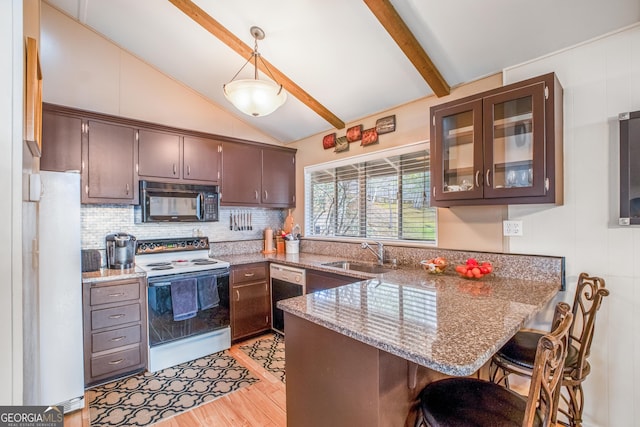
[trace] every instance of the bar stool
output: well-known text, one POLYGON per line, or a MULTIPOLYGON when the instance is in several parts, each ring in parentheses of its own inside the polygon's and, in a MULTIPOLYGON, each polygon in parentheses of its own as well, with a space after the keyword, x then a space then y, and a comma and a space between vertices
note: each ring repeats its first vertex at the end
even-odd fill
POLYGON ((428 384, 419 394, 418 412, 415 427, 426 425, 430 427, 454 427, 463 426, 486 427, 519 426, 525 427, 540 426, 546 427, 555 424, 562 377, 562 369, 567 353, 569 331, 573 317, 568 304, 560 302, 556 307, 554 323, 557 327, 538 341, 531 385, 527 399, 512 391, 492 382, 471 378, 449 378, 428 384))
MULTIPOLYGON (((591 277, 582 272, 579 277, 572 309, 573 319, 569 339, 568 355, 565 364, 562 381, 563 389, 562 397, 568 409, 559 408, 559 412, 567 418, 567 423, 562 424, 573 426, 581 426, 584 401, 582 383, 590 372, 590 365, 587 360, 593 338, 596 314, 600 307, 603 298, 610 293, 605 287, 605 281, 598 277, 591 277)), ((544 332, 523 330, 519 332, 493 356, 490 368, 490 380, 495 383, 503 383, 508 389, 509 385, 509 375, 513 374, 521 376, 530 377, 534 366, 534 358, 538 341, 544 332)))

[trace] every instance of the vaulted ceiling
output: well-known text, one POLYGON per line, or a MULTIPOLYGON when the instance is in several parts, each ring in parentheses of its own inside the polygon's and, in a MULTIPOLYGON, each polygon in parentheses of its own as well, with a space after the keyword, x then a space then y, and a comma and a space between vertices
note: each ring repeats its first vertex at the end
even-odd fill
MULTIPOLYGON (((433 94, 441 96, 451 88, 497 72, 503 69, 627 26, 640 21, 640 2, 636 0, 448 0, 232 0, 45 0, 50 4, 99 33, 169 76, 181 82, 263 132, 284 143, 296 141, 433 94), (257 46, 278 81, 288 89, 288 101, 270 116, 253 118, 240 113, 224 97, 222 89, 245 63, 255 43, 249 29, 254 25, 262 28, 267 35, 257 46)), ((246 66, 240 78, 252 78, 253 70, 246 66)))

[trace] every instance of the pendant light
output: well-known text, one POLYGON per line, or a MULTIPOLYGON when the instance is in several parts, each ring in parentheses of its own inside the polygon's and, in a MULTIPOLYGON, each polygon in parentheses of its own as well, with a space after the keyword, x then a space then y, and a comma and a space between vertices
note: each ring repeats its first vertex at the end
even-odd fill
POLYGON ((239 110, 248 115, 256 117, 264 116, 272 113, 286 101, 287 96, 281 84, 277 84, 266 64, 258 52, 258 40, 264 39, 265 35, 264 31, 260 27, 253 26, 249 29, 255 41, 254 49, 251 56, 229 83, 223 85, 224 96, 239 110), (234 80, 246 65, 253 60, 254 68, 254 79, 246 79, 234 80), (258 79, 258 59, 260 59, 271 77, 274 81, 258 79))

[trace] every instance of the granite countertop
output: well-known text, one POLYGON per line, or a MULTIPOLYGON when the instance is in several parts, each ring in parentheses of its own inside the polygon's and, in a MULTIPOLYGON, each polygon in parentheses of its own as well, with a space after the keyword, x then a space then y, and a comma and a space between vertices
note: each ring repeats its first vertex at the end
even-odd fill
POLYGON ((552 299, 561 284, 494 277, 479 281, 472 281, 453 276, 428 276, 422 271, 422 278, 411 284, 408 275, 405 280, 395 281, 385 276, 278 302, 278 307, 292 314, 392 354, 443 373, 456 376, 470 375, 486 363, 501 346, 552 299))
POLYGON ((108 281, 128 279, 135 278, 146 277, 146 273, 138 267, 126 269, 116 269, 102 268, 96 271, 82 273, 82 284, 90 284, 108 281))
MULTIPOLYGON (((478 281, 460 278, 451 272, 441 275, 430 275, 418 266, 402 266, 377 275, 322 265, 329 262, 344 260, 346 258, 310 253, 288 254, 249 253, 214 257, 229 262, 232 266, 258 262, 274 262, 301 268, 309 268, 354 277, 355 283, 278 302, 278 306, 287 312, 382 350, 427 367, 454 376, 470 375, 486 363, 497 350, 529 320, 549 303, 561 286, 559 281, 530 280, 500 277, 494 274, 478 281)), ((97 283, 105 281, 145 277, 144 271, 135 267, 127 270, 102 269, 95 272, 83 273, 83 283, 97 283)))

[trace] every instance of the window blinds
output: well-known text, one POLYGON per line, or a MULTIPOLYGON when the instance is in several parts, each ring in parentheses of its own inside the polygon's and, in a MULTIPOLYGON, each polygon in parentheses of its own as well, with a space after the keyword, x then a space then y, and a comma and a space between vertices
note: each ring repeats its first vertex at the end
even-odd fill
POLYGON ((429 155, 427 150, 421 149, 416 151, 395 155, 391 154, 384 157, 330 167, 313 169, 305 172, 306 223, 305 234, 316 236, 330 236, 385 239, 435 241, 435 230, 436 224, 435 209, 429 207, 430 186, 429 163, 429 155))

